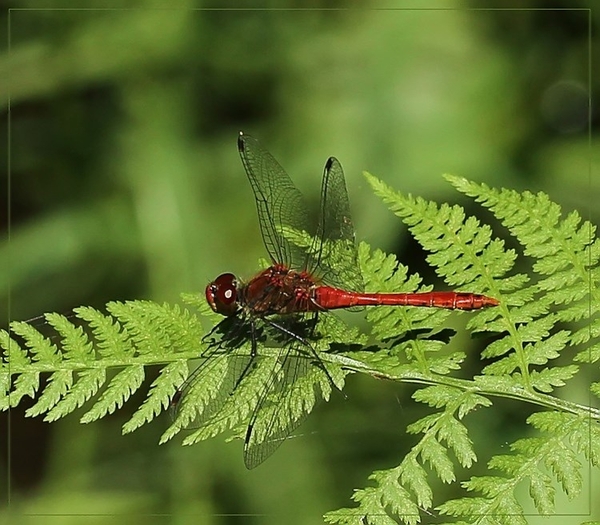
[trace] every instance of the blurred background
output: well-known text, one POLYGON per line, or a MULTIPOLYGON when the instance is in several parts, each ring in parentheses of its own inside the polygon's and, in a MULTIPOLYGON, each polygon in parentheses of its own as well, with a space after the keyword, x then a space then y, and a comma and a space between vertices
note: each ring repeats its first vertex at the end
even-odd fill
MULTIPOLYGON (((441 176, 445 171, 494 186, 547 192, 567 210, 577 209, 598 224, 598 109, 588 118, 588 100, 599 90, 599 75, 591 76, 591 52, 600 53, 589 32, 598 33, 599 11, 588 1, 563 2, 516 1, 520 9, 477 9, 478 2, 444 1, 442 9, 373 9, 370 2, 310 2, 311 10, 210 10, 197 1, 177 2, 178 8, 164 9, 160 2, 107 2, 113 9, 52 9, 53 2, 21 2, 22 9, 2 10, 2 28, 11 47, 0 56, 0 88, 3 104, 2 144, 9 144, 3 172, 0 253, 0 307, 3 328, 10 319, 27 320, 48 311, 65 312, 78 305, 101 307, 109 300, 145 299, 174 302, 181 292, 201 292, 212 277, 227 270, 248 278, 256 271, 258 258, 264 256, 253 198, 235 146, 239 130, 256 137, 279 160, 316 209, 323 166, 329 155, 336 155, 344 166, 358 238, 391 253, 443 289, 403 225, 372 193, 360 172, 367 170, 399 190, 435 200, 461 204, 485 219, 490 216, 452 190, 441 176)), ((396 465, 417 439, 404 436, 406 426, 425 414, 410 398, 415 387, 385 383, 371 378, 350 377, 346 394, 320 405, 296 434, 256 471, 244 470, 241 443, 216 440, 183 449, 176 440, 160 447, 157 440, 169 423, 166 415, 126 437, 119 429, 143 399, 144 389, 118 413, 90 425, 79 425, 77 413, 55 424, 24 418, 25 404, 1 417, 1 523, 50 523, 55 513, 59 523, 118 523, 276 524, 319 523, 323 512, 349 505, 353 489, 365 486, 371 471, 396 465)), ((529 408, 495 399, 495 409, 476 412, 472 440, 502 447, 519 436, 529 408)), ((436 503, 460 494, 453 485, 438 487, 436 503)), ((479 449, 478 473, 484 473, 489 451, 479 449)), ((560 512, 575 510, 565 503, 560 512)))

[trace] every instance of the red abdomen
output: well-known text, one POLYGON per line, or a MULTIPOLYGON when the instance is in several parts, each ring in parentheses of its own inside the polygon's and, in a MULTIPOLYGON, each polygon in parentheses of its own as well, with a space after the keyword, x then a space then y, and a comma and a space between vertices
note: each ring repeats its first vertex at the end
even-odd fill
POLYGON ((329 287, 322 286, 315 289, 314 293, 315 301, 322 309, 329 309, 346 308, 356 306, 408 306, 435 307, 449 309, 471 310, 498 305, 500 301, 480 294, 457 292, 434 292, 412 293, 365 293, 349 292, 329 287))

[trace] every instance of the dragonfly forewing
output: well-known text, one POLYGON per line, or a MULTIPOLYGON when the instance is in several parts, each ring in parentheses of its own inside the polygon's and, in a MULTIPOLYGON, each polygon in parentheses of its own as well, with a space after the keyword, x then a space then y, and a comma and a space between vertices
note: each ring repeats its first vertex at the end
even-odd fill
POLYGON ((303 196, 294 184, 288 175, 275 158, 250 136, 241 134, 238 138, 238 149, 255 197, 260 228, 265 246, 271 258, 272 262, 283 263, 292 268, 304 268, 306 264, 306 250, 289 241, 284 232, 286 227, 299 232, 308 232, 312 230, 308 210, 303 196))

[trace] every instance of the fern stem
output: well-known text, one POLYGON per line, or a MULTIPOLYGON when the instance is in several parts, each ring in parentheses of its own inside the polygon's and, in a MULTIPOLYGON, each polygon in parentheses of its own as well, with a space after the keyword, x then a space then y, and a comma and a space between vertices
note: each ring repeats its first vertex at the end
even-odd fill
POLYGON ((484 384, 487 378, 482 376, 473 380, 460 379, 430 374, 423 374, 412 370, 400 375, 394 375, 367 367, 363 365, 356 371, 365 372, 379 379, 386 379, 398 382, 403 382, 427 385, 444 385, 454 387, 463 391, 468 391, 482 395, 508 398, 531 403, 558 411, 565 412, 580 416, 588 416, 595 420, 600 422, 600 409, 565 400, 523 388, 518 388, 513 385, 509 388, 493 387, 484 384))

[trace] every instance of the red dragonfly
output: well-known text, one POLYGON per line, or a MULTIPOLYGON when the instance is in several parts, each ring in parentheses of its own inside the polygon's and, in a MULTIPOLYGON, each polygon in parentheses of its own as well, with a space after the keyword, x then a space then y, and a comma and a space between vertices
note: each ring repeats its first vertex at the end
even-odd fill
POLYGON ((176 397, 178 402, 198 373, 207 368, 209 360, 223 356, 249 338, 251 342, 250 355, 243 360, 234 362, 226 372, 222 387, 199 418, 205 422, 214 416, 230 395, 250 373, 258 355, 258 340, 261 326, 283 341, 277 359, 252 414, 245 438, 244 457, 247 468, 254 468, 270 456, 304 418, 306 413, 286 418, 284 404, 272 406, 274 402, 316 363, 335 387, 334 382, 309 340, 317 316, 332 309, 382 305, 433 307, 451 309, 470 310, 499 305, 498 300, 479 294, 455 292, 397 293, 365 293, 359 266, 354 230, 342 166, 336 158, 330 157, 326 163, 322 181, 320 214, 315 228, 310 222, 308 210, 301 194, 276 159, 251 137, 240 133, 237 146, 254 194, 263 241, 273 264, 247 282, 240 281, 231 273, 223 273, 205 288, 206 299, 212 310, 227 317, 209 335, 219 332, 222 339, 212 342, 202 356, 205 360, 190 377, 176 397), (255 427, 263 410, 270 404, 272 422, 262 422, 260 436, 255 427), (317 231, 306 243, 292 241, 294 233, 306 233, 317 231))

